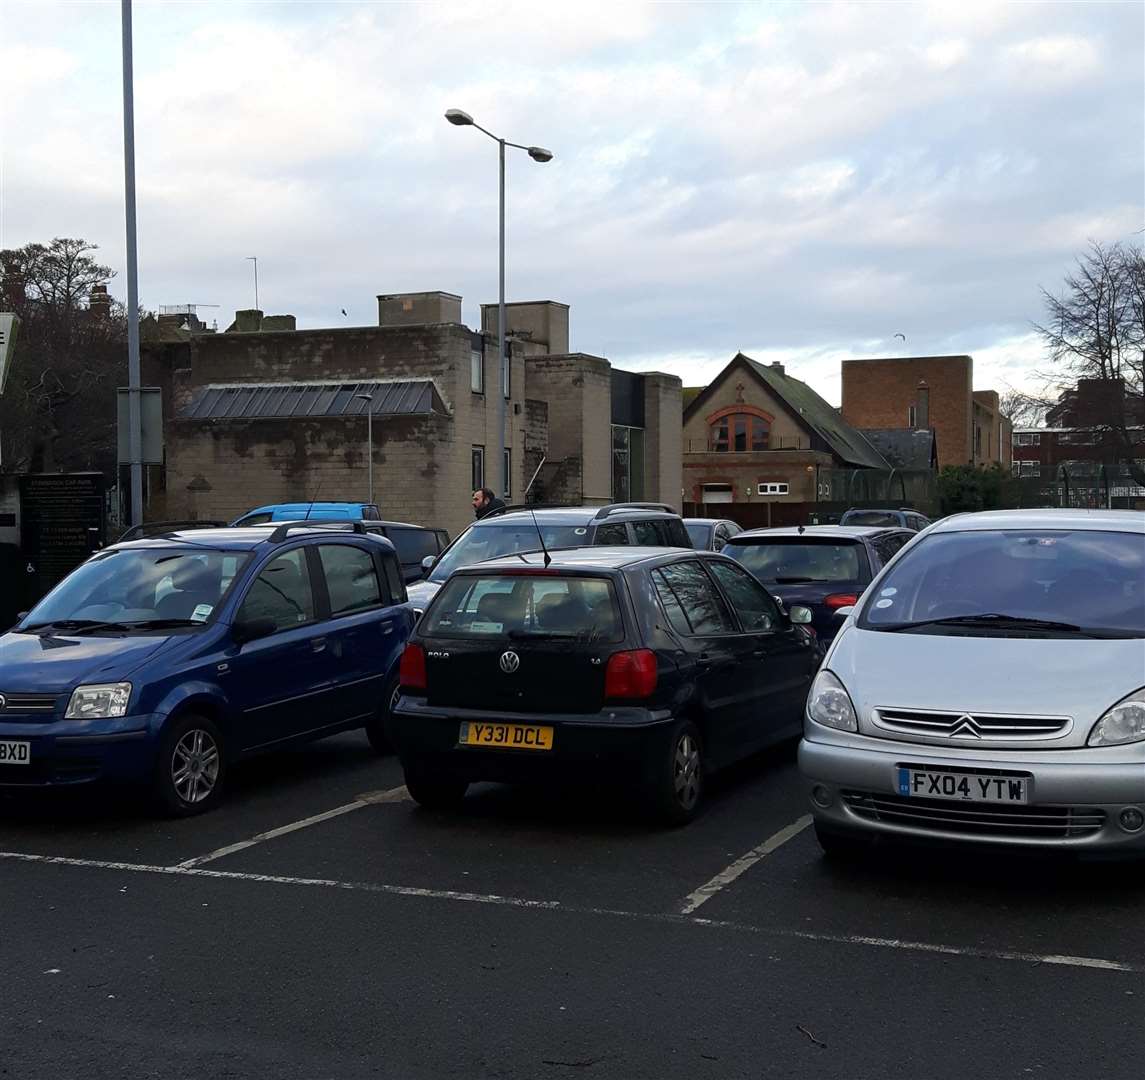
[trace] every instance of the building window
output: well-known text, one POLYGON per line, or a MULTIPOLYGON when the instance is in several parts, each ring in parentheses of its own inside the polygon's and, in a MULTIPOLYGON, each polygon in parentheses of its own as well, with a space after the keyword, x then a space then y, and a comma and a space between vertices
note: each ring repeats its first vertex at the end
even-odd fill
POLYGON ((976 457, 981 457, 982 451, 982 428, 975 426, 974 452, 976 457))
POLYGON ((1020 477, 1030 477, 1035 478, 1040 477, 1040 463, 1033 461, 1023 461, 1019 463, 1020 469, 1020 477))
POLYGON ((613 500, 619 502, 640 500, 644 498, 644 429, 615 425, 612 428, 612 475, 611 496, 613 500))
POLYGON ((1040 433, 1023 432, 1017 434, 1016 439, 1017 445, 1022 446, 1039 446, 1041 441, 1041 437, 1040 433))
POLYGON ((484 394, 484 358, 483 351, 475 349, 471 351, 471 389, 473 393, 484 394))
POLYGON ((710 425, 709 449, 716 452, 734 452, 763 451, 768 449, 770 430, 769 422, 762 417, 744 413, 734 413, 717 419, 710 425))
POLYGON ((473 491, 477 491, 485 486, 484 452, 484 447, 480 446, 473 446, 471 449, 471 466, 472 480, 471 487, 473 491))
POLYGON ((502 497, 506 500, 510 498, 512 489, 511 478, 511 450, 505 447, 503 458, 503 493, 502 497))
POLYGON ((911 404, 908 408, 908 427, 914 430, 917 426, 917 407, 915 404, 911 404))
POLYGON ((766 482, 764 483, 759 483, 757 489, 759 496, 770 495, 789 495, 789 487, 788 483, 774 482, 766 482))

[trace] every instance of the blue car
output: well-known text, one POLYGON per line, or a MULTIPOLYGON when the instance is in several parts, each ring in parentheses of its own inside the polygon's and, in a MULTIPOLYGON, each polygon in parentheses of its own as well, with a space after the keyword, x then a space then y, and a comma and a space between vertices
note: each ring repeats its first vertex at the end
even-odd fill
POLYGON ((378 505, 371 503, 335 501, 316 502, 305 502, 274 504, 258 507, 249 511, 230 524, 236 527, 241 527, 265 524, 306 520, 311 521, 353 521, 358 520, 379 521, 381 517, 378 505))
POLYGON ((143 783, 166 813, 182 816, 203 812, 220 801, 228 766, 242 757, 363 727, 376 751, 386 750, 385 726, 396 689, 399 658, 414 621, 394 547, 359 524, 295 525, 177 532, 108 547, 75 570, 9 632, 0 637, 0 788, 72 786, 103 780, 143 783))

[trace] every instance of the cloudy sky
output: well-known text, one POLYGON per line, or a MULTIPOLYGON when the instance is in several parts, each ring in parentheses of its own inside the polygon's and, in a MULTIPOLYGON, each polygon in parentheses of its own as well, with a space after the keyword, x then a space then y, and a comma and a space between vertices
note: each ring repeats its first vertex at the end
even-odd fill
MULTIPOLYGON (((629 367, 671 370, 691 384, 706 381, 739 349, 764 360, 778 358, 836 402, 841 357, 874 355, 911 353, 972 352, 978 388, 1028 384, 1042 357, 1028 327, 1041 313, 1038 286, 1055 288, 1086 242, 1140 239, 1145 197, 1145 7, 1140 3, 672 3, 347 3, 135 2, 136 112, 141 302, 217 304, 220 326, 252 301, 250 255, 258 255, 263 309, 297 314, 301 327, 376 323, 376 293, 441 289, 463 294, 465 321, 476 326, 478 303, 496 300, 497 147, 477 131, 448 126, 442 112, 456 106, 508 139, 551 147, 556 159, 542 166, 514 152, 509 179, 509 299, 560 299, 571 305, 572 347, 629 367)), ((125 295, 119 3, 0 0, 0 108, 3 112, 0 246, 82 235, 119 271, 112 292, 125 295)))

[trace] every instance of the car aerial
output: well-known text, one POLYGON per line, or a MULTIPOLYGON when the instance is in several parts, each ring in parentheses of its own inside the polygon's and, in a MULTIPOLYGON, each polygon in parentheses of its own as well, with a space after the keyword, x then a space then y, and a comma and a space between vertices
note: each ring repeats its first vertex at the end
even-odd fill
POLYGON ((249 511, 231 523, 235 527, 259 525, 275 522, 283 522, 304 520, 313 521, 347 521, 360 520, 379 521, 381 517, 378 507, 372 503, 335 501, 311 502, 301 502, 274 504, 258 507, 249 511))
POLYGON ((684 518, 684 525, 694 548, 700 550, 721 551, 731 537, 741 532, 741 527, 733 521, 725 519, 695 518, 684 518))
POLYGON ((846 511, 840 519, 839 524, 846 526, 867 526, 900 527, 916 532, 924 530, 932 524, 931 520, 920 513, 908 508, 899 510, 887 509, 861 509, 853 508, 846 511))
POLYGON ((0 639, 0 788, 50 788, 110 779, 148 785, 162 809, 179 816, 206 811, 220 799, 228 766, 240 757, 364 726, 375 749, 385 750, 385 722, 396 688, 398 660, 414 619, 392 544, 355 526, 302 524, 177 532, 108 547, 75 570, 0 639))
POLYGON ((666 823, 684 823, 696 813, 706 773, 800 732, 805 695, 820 660, 815 639, 800 625, 811 618, 806 608, 784 613, 761 585, 733 561, 711 552, 604 547, 513 556, 455 570, 421 618, 401 659, 399 694, 389 726, 411 796, 427 808, 459 805, 470 783, 480 780, 537 783, 567 779, 587 801, 606 779, 641 793, 648 808, 666 823))
POLYGON ((744 565, 784 604, 798 604, 808 607, 813 613, 813 627, 824 642, 830 642, 840 626, 837 610, 854 605, 874 577, 915 534, 905 529, 832 526, 801 526, 792 528, 759 529, 742 532, 730 540, 722 552, 744 565))
POLYGON ((1145 855, 1145 515, 1127 511, 1027 510, 958 515, 934 525, 875 581, 836 638, 811 691, 799 759, 820 840, 827 852, 849 853, 878 837, 1145 855))
POLYGON ((423 567, 426 579, 411 586, 409 595, 416 607, 422 611, 455 569, 500 556, 529 551, 567 549, 596 545, 622 545, 693 548, 680 516, 667 504, 638 502, 576 507, 505 507, 477 521, 457 537, 436 560, 426 558, 423 567))

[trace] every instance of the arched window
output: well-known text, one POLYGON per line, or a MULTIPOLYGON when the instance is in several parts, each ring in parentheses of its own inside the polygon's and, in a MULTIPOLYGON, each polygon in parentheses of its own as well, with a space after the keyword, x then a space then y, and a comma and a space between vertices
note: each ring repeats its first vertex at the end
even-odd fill
POLYGON ((709 449, 716 452, 736 452, 763 451, 768 449, 770 432, 770 417, 756 412, 732 411, 722 412, 709 420, 709 449))

